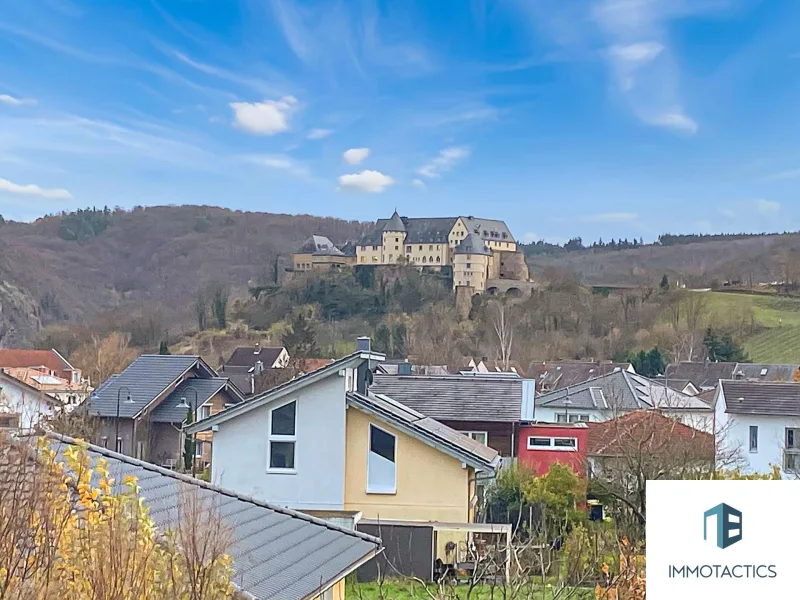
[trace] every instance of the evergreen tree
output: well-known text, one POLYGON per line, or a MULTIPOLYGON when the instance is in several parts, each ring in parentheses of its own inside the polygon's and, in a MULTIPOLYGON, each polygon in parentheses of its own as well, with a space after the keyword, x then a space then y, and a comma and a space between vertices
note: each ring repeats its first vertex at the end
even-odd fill
POLYGON ((666 360, 658 348, 655 347, 648 352, 641 350, 637 353, 633 353, 630 357, 629 360, 638 374, 647 377, 653 378, 664 374, 666 367, 666 360))
MULTIPOLYGON (((185 434, 183 458, 184 463, 184 467, 187 472, 191 471, 195 453, 195 445, 192 435, 185 434)), ((193 415, 191 407, 188 411, 186 421, 186 425, 190 425, 193 421, 193 415)))
POLYGON ((733 338, 730 334, 725 334, 719 336, 709 327, 704 338, 704 342, 709 360, 716 362, 749 362, 749 358, 744 350, 733 338))
POLYGON ((316 343, 316 333, 312 325, 301 312, 291 318, 291 330, 282 336, 282 342, 290 356, 305 358, 318 357, 318 349, 316 343))
POLYGON ((660 289, 665 292, 669 290, 670 289, 670 285, 668 277, 666 274, 664 274, 661 281, 660 285, 660 289))
POLYGON ((168 343, 166 341, 162 341, 160 342, 159 351, 159 355, 170 355, 171 353, 169 349, 168 343))
POLYGON ((407 329, 404 323, 397 323, 392 330, 392 354, 393 358, 404 358, 406 354, 406 339, 407 329))

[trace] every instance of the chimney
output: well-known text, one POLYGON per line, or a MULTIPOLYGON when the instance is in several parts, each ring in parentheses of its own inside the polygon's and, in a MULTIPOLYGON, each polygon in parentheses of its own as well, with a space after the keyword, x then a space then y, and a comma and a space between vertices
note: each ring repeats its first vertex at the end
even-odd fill
POLYGON ((254 353, 255 355, 259 355, 261 350, 260 346, 260 342, 256 341, 254 353))
POLYGON ((356 350, 359 352, 367 352, 367 353, 371 352, 371 341, 370 337, 366 336, 361 336, 356 339, 356 350))

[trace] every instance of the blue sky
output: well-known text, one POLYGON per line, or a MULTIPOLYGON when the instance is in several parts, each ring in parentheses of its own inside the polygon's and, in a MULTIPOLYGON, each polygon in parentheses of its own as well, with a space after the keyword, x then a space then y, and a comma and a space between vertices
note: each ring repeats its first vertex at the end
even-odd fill
POLYGON ((772 0, 343 0, 3 0, 0 17, 0 214, 22 220, 88 205, 210 204, 245 210, 317 214, 369 220, 390 215, 395 206, 408 217, 471 214, 505 219, 520 240, 643 236, 648 241, 662 232, 800 230, 800 2, 772 0))

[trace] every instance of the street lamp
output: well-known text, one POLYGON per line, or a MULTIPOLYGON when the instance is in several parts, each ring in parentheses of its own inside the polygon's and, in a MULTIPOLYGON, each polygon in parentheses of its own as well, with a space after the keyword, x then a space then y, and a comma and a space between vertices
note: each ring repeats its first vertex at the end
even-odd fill
POLYGON ((120 414, 121 394, 124 389, 127 393, 125 404, 134 404, 131 395, 130 389, 126 386, 121 386, 118 390, 117 396, 116 411, 115 433, 114 446, 114 451, 122 453, 120 448, 118 448, 119 442, 119 426, 120 414))
POLYGON ((573 403, 569 397, 568 397, 564 400, 565 414, 565 421, 568 425, 569 421, 569 416, 568 412, 569 408, 573 403))
MULTIPOLYGON (((192 409, 192 422, 196 421, 197 413, 198 395, 196 390, 191 390, 194 394, 194 403, 193 407, 189 405, 185 396, 181 397, 181 402, 175 407, 179 409, 192 409)), ((196 450, 196 439, 195 434, 191 434, 192 443, 191 444, 191 474, 193 478, 195 476, 196 450)))

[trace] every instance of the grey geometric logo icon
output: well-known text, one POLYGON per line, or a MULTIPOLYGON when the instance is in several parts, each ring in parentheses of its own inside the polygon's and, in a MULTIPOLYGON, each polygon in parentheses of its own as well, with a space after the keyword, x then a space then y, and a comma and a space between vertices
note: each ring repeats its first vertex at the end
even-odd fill
POLYGON ((742 512, 726 504, 722 503, 704 512, 703 540, 707 540, 708 527, 708 520, 712 517, 716 517, 716 544, 720 549, 724 549, 742 540, 742 512))

